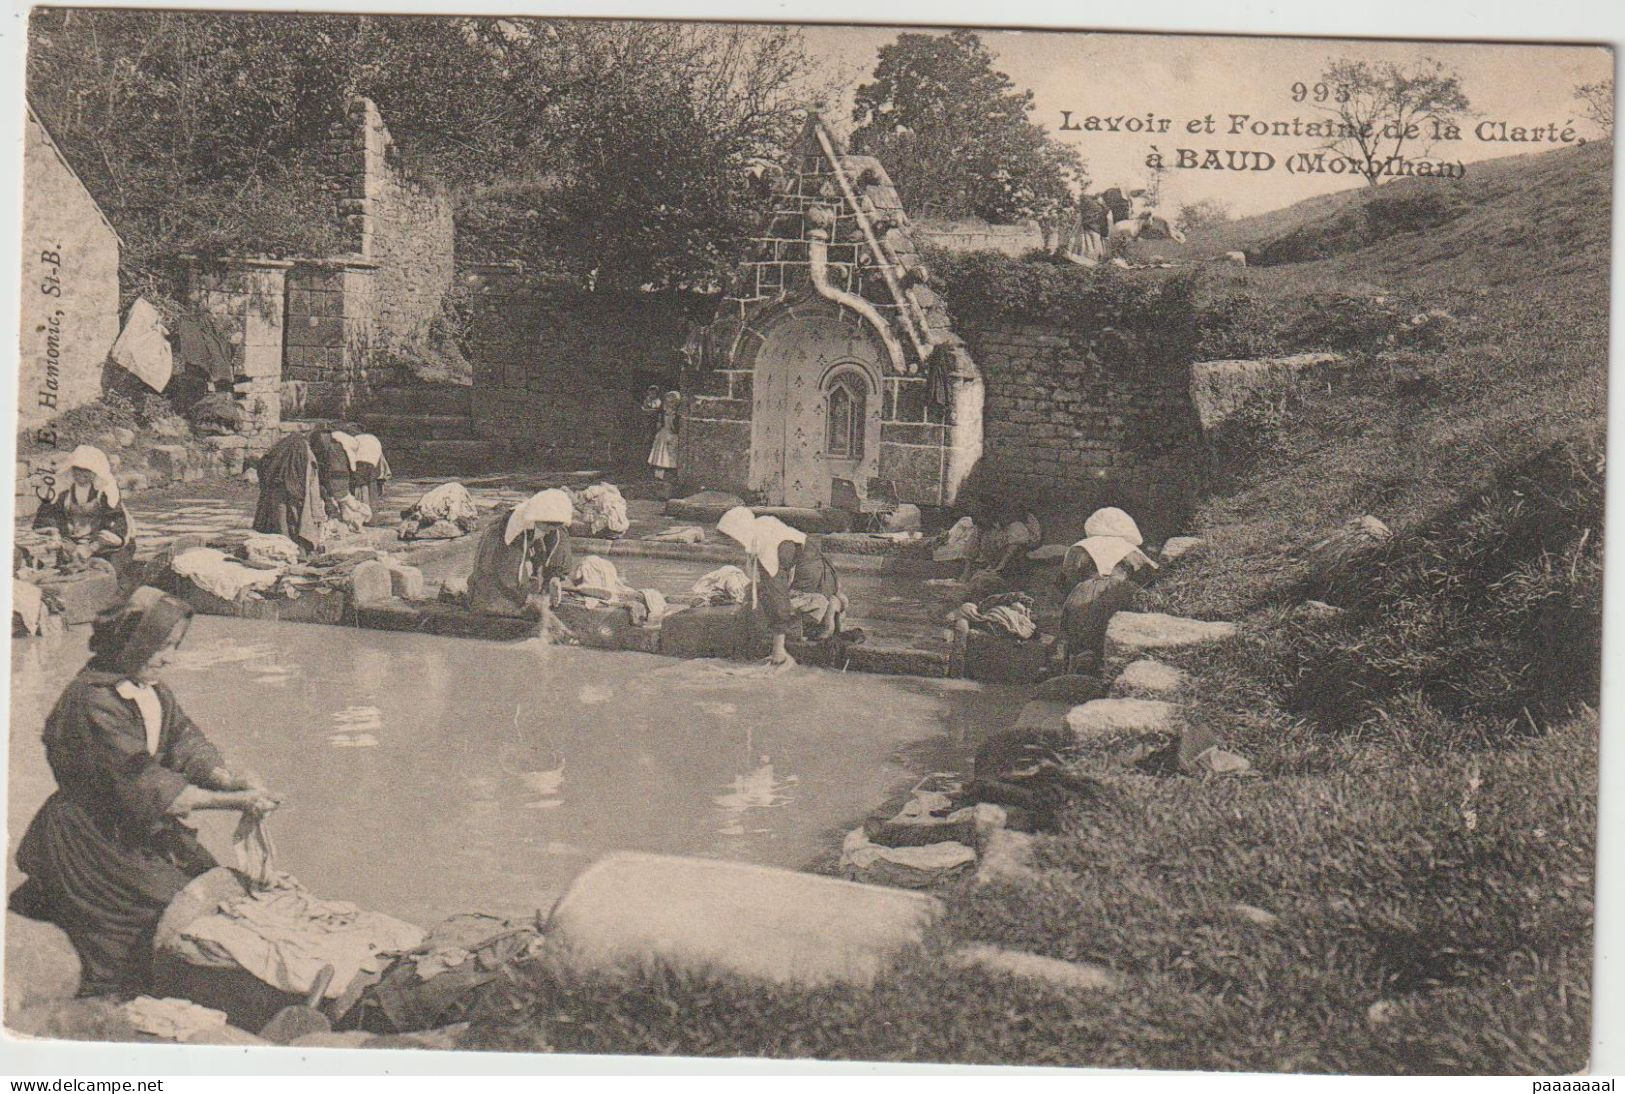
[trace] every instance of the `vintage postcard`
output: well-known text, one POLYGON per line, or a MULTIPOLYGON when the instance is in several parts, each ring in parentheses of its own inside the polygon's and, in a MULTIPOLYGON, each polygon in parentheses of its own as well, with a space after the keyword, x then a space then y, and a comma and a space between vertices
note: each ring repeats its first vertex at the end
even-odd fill
POLYGON ((265 1064, 342 1049, 883 1061, 1247 1072, 1575 1075, 1591 1063, 1614 94, 1610 46, 834 25, 39 7, 27 16, 11 622, 4 1012, 12 1048, 40 1040, 247 1045, 265 1064))

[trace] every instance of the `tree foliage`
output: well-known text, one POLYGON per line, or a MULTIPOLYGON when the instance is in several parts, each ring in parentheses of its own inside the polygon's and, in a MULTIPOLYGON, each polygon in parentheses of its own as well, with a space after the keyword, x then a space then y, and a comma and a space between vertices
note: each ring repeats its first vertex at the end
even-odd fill
POLYGON ((504 224, 505 256, 555 264, 588 279, 694 284, 713 278, 735 228, 755 211, 744 165, 783 147, 807 101, 820 95, 797 33, 787 29, 570 20, 37 9, 31 20, 28 84, 31 101, 126 240, 126 267, 138 279, 164 258, 179 252, 329 253, 337 211, 321 144, 343 105, 355 94, 374 99, 410 164, 450 185, 467 242, 481 251, 480 229, 501 220, 482 206, 493 198, 518 221, 504 224))
POLYGON ((1610 78, 1599 82, 1575 86, 1574 97, 1581 102, 1581 109, 1584 116, 1596 125, 1608 136, 1612 135, 1614 120, 1615 96, 1614 80, 1610 78))
POLYGON ((1075 188, 1083 179, 1083 164, 1074 148, 1055 140, 1028 118, 1034 106, 1031 91, 1016 91, 1009 77, 993 68, 993 56, 977 35, 961 29, 944 35, 905 33, 881 49, 873 81, 858 88, 855 99, 853 145, 857 150, 877 156, 886 165, 910 212, 922 216, 955 217, 974 215, 993 223, 1054 219, 1072 204, 1075 188))
POLYGON ((1353 158, 1369 184, 1374 187, 1390 174, 1385 165, 1390 158, 1401 157, 1407 148, 1424 156, 1434 136, 1434 125, 1455 124, 1472 109, 1457 73, 1429 57, 1411 65, 1340 58, 1329 61, 1320 80, 1333 90, 1329 100, 1321 108, 1339 127, 1339 134, 1326 142, 1326 148, 1353 158))
POLYGON ((1183 232, 1199 231, 1225 223, 1233 219, 1233 210, 1229 203, 1219 199, 1205 199, 1199 201, 1181 204, 1177 214, 1176 225, 1183 232))

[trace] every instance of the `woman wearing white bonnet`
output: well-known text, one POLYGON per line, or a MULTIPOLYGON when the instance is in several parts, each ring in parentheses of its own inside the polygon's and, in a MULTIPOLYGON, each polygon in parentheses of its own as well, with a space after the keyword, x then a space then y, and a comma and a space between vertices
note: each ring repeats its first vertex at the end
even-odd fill
POLYGON ((1121 508, 1105 507, 1092 514, 1085 523, 1085 537, 1070 548, 1062 564, 1062 578, 1068 588, 1090 575, 1083 559, 1089 559, 1095 574, 1102 576, 1127 576, 1156 569, 1156 564, 1141 549, 1143 538, 1133 518, 1121 508))
POLYGON ((810 626, 820 641, 839 636, 849 641, 861 641, 860 632, 839 629, 849 603, 840 590, 838 574, 823 554, 818 541, 771 516, 756 517, 745 507, 734 507, 719 520, 718 530, 746 548, 755 601, 774 637, 770 659, 775 666, 794 663, 785 647, 787 636, 802 637, 810 626))
POLYGON ((95 557, 106 560, 122 577, 134 555, 135 544, 130 521, 108 458, 102 450, 90 445, 80 445, 73 451, 67 465, 71 480, 40 505, 31 526, 36 530, 54 530, 60 535, 67 560, 84 563, 95 557))
POLYGON ((569 530, 574 514, 569 494, 559 489, 544 489, 495 518, 482 535, 468 584, 470 607, 491 614, 548 619, 551 606, 556 606, 560 586, 574 566, 569 530))

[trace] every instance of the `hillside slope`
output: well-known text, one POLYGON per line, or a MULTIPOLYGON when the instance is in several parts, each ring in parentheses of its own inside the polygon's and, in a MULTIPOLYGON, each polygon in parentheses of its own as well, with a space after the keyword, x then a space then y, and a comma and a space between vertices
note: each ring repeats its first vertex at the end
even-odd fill
POLYGON ((1215 550, 1179 580, 1178 597, 1193 609, 1230 617, 1275 599, 1301 572, 1295 556, 1348 517, 1372 512, 1398 533, 1417 527, 1548 446, 1561 441, 1600 441, 1606 424, 1612 143, 1496 162, 1459 183, 1407 179, 1368 193, 1319 198, 1270 217, 1234 223, 1212 247, 1266 250, 1286 237, 1346 248, 1327 257, 1261 268, 1214 268, 1206 290, 1214 313, 1248 315, 1231 330, 1209 330, 1208 357, 1246 356, 1249 349, 1333 349, 1347 354, 1352 366, 1331 390, 1311 391, 1259 424, 1245 465, 1223 468, 1223 492, 1203 504, 1197 521, 1215 550), (1349 219, 1376 202, 1417 204, 1432 186, 1450 193, 1436 204, 1455 210, 1446 221, 1357 245, 1344 230, 1349 219), (1407 319, 1429 312, 1441 313, 1421 337, 1406 336, 1407 319))

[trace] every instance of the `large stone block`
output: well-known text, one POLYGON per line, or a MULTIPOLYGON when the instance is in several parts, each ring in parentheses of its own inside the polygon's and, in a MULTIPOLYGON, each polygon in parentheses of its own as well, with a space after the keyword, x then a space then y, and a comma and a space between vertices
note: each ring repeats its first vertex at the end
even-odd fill
POLYGON ((1143 658, 1127 665, 1113 682, 1109 693, 1111 697, 1126 698, 1170 699, 1180 693, 1189 681, 1186 673, 1153 659, 1143 658))
POLYGON ((570 969, 596 972, 664 965, 688 973, 724 973, 780 984, 811 986, 835 984, 871 985, 896 958, 922 945, 927 931, 943 912, 939 901, 915 892, 857 884, 821 876, 732 862, 619 852, 598 861, 577 878, 552 910, 547 927, 549 950, 570 969))
POLYGON ((375 560, 368 560, 357 565, 352 573, 351 580, 352 603, 358 606, 372 606, 388 600, 393 596, 394 581, 389 565, 375 560))
POLYGON ((1104 659, 1107 665, 1119 667, 1155 651, 1164 651, 1203 645, 1226 640, 1235 636, 1237 629, 1235 623, 1197 620, 1160 613, 1120 612, 1113 616, 1106 630, 1104 659))
POLYGON ((1079 741, 1165 734, 1178 735, 1181 722, 1181 708, 1175 704, 1158 700, 1109 698, 1088 702, 1072 708, 1067 717, 1067 724, 1079 741))
POLYGON ((1066 702, 1034 700, 1024 706, 1012 727, 1016 730, 1028 729, 1065 732, 1068 728, 1068 715, 1073 706, 1066 702))
POLYGON ((1053 644, 1050 635, 1024 640, 971 631, 966 639, 965 672, 970 679, 987 682, 1023 684, 1036 682, 1043 676, 1053 644))
POLYGON ((5 940, 5 1012, 9 1026, 13 1016, 25 1009, 73 998, 78 991, 81 973, 79 958, 67 935, 54 925, 25 917, 8 911, 6 915, 5 940))

